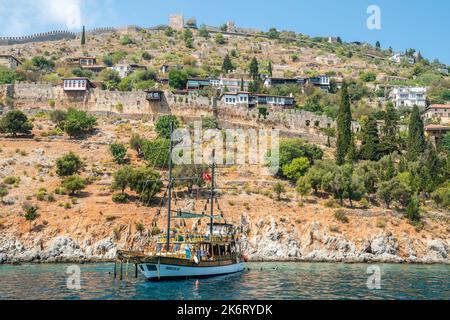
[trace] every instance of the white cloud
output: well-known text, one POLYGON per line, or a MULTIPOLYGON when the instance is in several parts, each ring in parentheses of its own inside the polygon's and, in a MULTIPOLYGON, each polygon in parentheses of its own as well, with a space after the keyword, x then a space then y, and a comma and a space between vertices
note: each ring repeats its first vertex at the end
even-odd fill
POLYGON ((82 17, 81 13, 82 7, 84 1, 80 0, 40 0, 36 3, 41 7, 42 18, 46 19, 48 23, 65 24, 69 30, 75 29, 79 29, 82 24, 82 17))
POLYGON ((79 30, 83 24, 94 24, 96 20, 103 16, 98 11, 93 9, 103 8, 102 12, 106 13, 111 11, 110 0, 98 0, 93 2, 85 0, 0 0, 0 34, 13 36, 22 35, 35 32, 36 28, 41 28, 51 25, 56 25, 69 30, 79 30))

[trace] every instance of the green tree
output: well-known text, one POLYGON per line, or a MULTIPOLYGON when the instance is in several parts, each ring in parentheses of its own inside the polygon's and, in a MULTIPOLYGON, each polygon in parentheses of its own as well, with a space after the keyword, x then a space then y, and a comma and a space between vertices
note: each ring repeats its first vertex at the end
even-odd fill
POLYGON ((380 50, 381 48, 381 43, 378 41, 376 41, 376 45, 375 46, 377 50, 380 50))
POLYGON ((280 38, 280 34, 278 30, 275 28, 271 28, 268 32, 268 37, 271 39, 278 39, 280 38))
POLYGON ((114 173, 113 180, 112 189, 115 190, 120 190, 122 195, 129 186, 131 181, 131 175, 133 170, 134 169, 128 166, 126 166, 119 169, 119 170, 114 173))
POLYGON ((169 149, 170 141, 167 139, 157 139, 149 141, 148 140, 143 143, 142 148, 142 152, 146 161, 153 167, 163 168, 167 168, 169 161, 169 149))
POLYGON ((13 70, 8 69, 3 67, 0 67, 0 84, 14 84, 19 78, 18 74, 13 70))
POLYGON ((414 106, 411 113, 408 126, 407 151, 407 157, 409 161, 416 161, 420 154, 424 152, 426 147, 426 143, 424 131, 424 124, 418 107, 414 106))
POLYGON ((362 138, 361 137, 360 159, 366 160, 377 161, 380 157, 380 141, 378 133, 378 126, 376 120, 370 115, 364 122, 362 128, 361 134, 362 138))
POLYGON ((302 157, 301 158, 297 158, 293 160, 290 164, 287 164, 282 167, 282 172, 284 176, 293 182, 295 182, 301 177, 305 175, 308 170, 310 166, 310 162, 309 162, 308 158, 302 157))
POLYGON ((442 208, 446 209, 450 209, 450 182, 447 182, 440 187, 435 191, 433 192, 432 197, 432 198, 436 205, 440 206, 442 208))
POLYGON ((341 104, 339 110, 337 121, 337 139, 336 156, 336 160, 337 164, 342 165, 345 161, 348 152, 352 141, 352 131, 351 127, 352 123, 352 118, 350 106, 350 98, 348 92, 348 86, 345 81, 342 87, 341 100, 341 104))
POLYGON ((269 77, 272 77, 273 75, 273 68, 272 63, 270 60, 268 63, 268 73, 269 77))
POLYGON ((407 206, 406 213, 408 219, 412 222, 418 222, 421 220, 420 213, 419 200, 418 202, 417 198, 413 197, 414 198, 411 198, 407 206))
POLYGON ((31 64, 34 69, 38 71, 48 71, 52 70, 55 66, 55 63, 51 60, 49 60, 42 56, 36 56, 31 59, 31 64))
POLYGON ((381 141, 381 147, 383 154, 387 155, 399 150, 399 146, 398 123, 398 116, 394 106, 392 102, 388 102, 386 106, 386 110, 384 113, 384 124, 382 128, 382 133, 383 133, 381 141))
POLYGON ((59 177, 64 177, 71 176, 79 172, 83 166, 83 162, 81 161, 80 157, 74 154, 73 152, 69 152, 69 153, 57 159, 56 164, 57 169, 56 172, 59 177))
POLYGON ((188 80, 188 76, 186 72, 182 70, 171 70, 169 73, 169 86, 175 89, 182 90, 186 88, 187 80, 188 80))
POLYGON ((443 138, 442 141, 441 145, 443 149, 444 150, 449 153, 450 153, 450 132, 448 133, 446 133, 443 138))
POLYGON ((65 119, 64 124, 64 130, 69 136, 74 137, 84 134, 91 133, 94 129, 97 123, 97 119, 93 116, 89 116, 86 112, 77 110, 73 108, 70 108, 67 113, 66 121, 65 119))
POLYGON ((143 167, 136 169, 132 170, 131 174, 130 183, 130 188, 134 191, 140 195, 140 200, 145 204, 149 204, 153 197, 161 190, 162 184, 160 178, 160 174, 152 169, 147 167, 143 167))
POLYGON ((257 59, 255 58, 257 57, 253 57, 250 63, 249 69, 250 71, 250 75, 254 80, 258 78, 259 78, 259 64, 257 59))
POLYGON ((81 41, 81 45, 84 46, 86 43, 86 37, 85 26, 83 26, 82 29, 81 41))
POLYGON ((355 166, 355 171, 357 175, 361 178, 364 185, 365 189, 368 194, 374 194, 376 191, 376 187, 380 180, 378 173, 377 167, 378 163, 371 161, 362 161, 355 166))
POLYGON ((180 125, 175 115, 164 115, 157 119, 155 126, 155 130, 159 137, 162 138, 166 139, 170 139, 170 132, 171 124, 173 124, 173 129, 174 131, 180 127, 180 125))
MULTIPOLYGON (((278 151, 279 159, 279 165, 282 169, 285 165, 289 165, 295 159, 304 157, 308 159, 311 164, 314 164, 316 160, 321 160, 324 154, 322 150, 317 146, 312 144, 306 143, 303 139, 299 138, 291 138, 287 139, 282 139, 279 144, 279 153, 278 151)), ((268 160, 272 157, 270 151, 267 156, 268 160)))
POLYGON ((27 117, 22 111, 18 110, 10 110, 0 121, 0 132, 7 133, 11 133, 14 137, 18 134, 30 134, 33 127, 33 124, 29 121, 27 117))
POLYGON ((86 187, 86 180, 82 179, 80 176, 76 175, 72 175, 65 178, 62 183, 62 187, 67 191, 68 191, 70 195, 75 195, 86 187))
POLYGON ((32 222, 38 218, 39 217, 38 213, 38 209, 36 206, 30 205, 26 205, 24 206, 25 212, 24 217, 29 223, 29 230, 31 233, 32 229, 32 222))
POLYGON ((127 149, 126 148, 123 144, 118 142, 115 142, 110 145, 109 150, 114 159, 115 162, 119 164, 123 164, 125 162, 125 158, 127 153, 127 149))
POLYGON ((234 70, 234 67, 228 54, 226 54, 223 61, 222 67, 222 71, 225 73, 227 73, 234 70))
POLYGON ((320 190, 325 189, 324 180, 324 176, 328 173, 337 171, 337 165, 333 162, 329 160, 320 160, 315 163, 307 172, 306 177, 310 183, 316 195, 320 190))

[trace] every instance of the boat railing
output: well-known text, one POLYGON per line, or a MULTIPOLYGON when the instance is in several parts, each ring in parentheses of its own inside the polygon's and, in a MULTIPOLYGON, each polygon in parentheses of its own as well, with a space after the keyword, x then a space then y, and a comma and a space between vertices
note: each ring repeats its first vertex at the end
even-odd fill
MULTIPOLYGON (((214 242, 229 242, 235 240, 235 236, 233 235, 220 235, 222 236, 213 235, 212 237, 208 235, 172 235, 174 236, 170 236, 170 242, 173 243, 191 243, 214 242)), ((167 241, 167 236, 162 234, 158 236, 158 243, 166 243, 167 241)))

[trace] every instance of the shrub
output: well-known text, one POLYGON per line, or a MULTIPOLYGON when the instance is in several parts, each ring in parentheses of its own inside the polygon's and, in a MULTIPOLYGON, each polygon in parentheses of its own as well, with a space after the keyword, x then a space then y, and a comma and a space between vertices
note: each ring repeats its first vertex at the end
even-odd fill
POLYGON ((72 152, 69 152, 69 153, 65 155, 58 159, 56 163, 57 167, 56 173, 57 171, 58 176, 63 177, 71 176, 79 172, 83 165, 83 163, 79 157, 72 152))
POLYGON ((39 217, 38 212, 38 208, 35 206, 27 204, 24 205, 25 212, 24 216, 27 221, 29 221, 29 229, 31 233, 31 228, 32 222, 38 218, 39 217))
POLYGON ((4 178, 3 183, 7 184, 8 185, 15 185, 19 184, 21 180, 20 177, 16 176, 8 176, 4 178))
POLYGON ((145 231, 145 227, 143 222, 135 222, 135 227, 137 232, 141 233, 145 231))
POLYGON ((107 215, 105 218, 105 219, 107 222, 111 222, 117 219, 117 217, 113 215, 107 215))
POLYGON ((124 193, 119 193, 121 194, 114 194, 112 198, 112 199, 114 203, 123 204, 128 203, 129 200, 129 196, 128 195, 124 193))
POLYGON ((277 200, 280 201, 281 201, 281 195, 286 192, 284 185, 282 183, 278 182, 273 186, 273 190, 276 194, 277 196, 277 200))
POLYGON ((142 149, 142 144, 144 143, 144 139, 138 134, 137 133, 133 133, 130 140, 130 147, 134 150, 139 154, 141 153, 142 149))
POLYGON ((348 223, 349 221, 349 220, 347 216, 345 211, 341 209, 338 209, 334 214, 335 219, 340 222, 343 223, 348 223))
POLYGON ((158 235, 162 232, 161 231, 157 226, 153 226, 151 231, 151 235, 154 236, 158 235))
POLYGON ((368 200, 364 198, 360 201, 360 205, 365 209, 366 209, 370 208, 370 204, 368 200))
POLYGON ((158 134, 160 138, 169 139, 170 139, 170 127, 172 123, 173 125, 173 130, 179 129, 180 125, 175 115, 165 115, 157 119, 155 126, 155 130, 158 134))
POLYGON ((44 190, 40 190, 36 195, 36 199, 39 201, 44 201, 47 195, 47 192, 44 190))
POLYGON ((63 188, 68 191, 70 195, 74 195, 79 191, 83 190, 86 186, 86 181, 79 176, 75 175, 73 175, 64 179, 63 183, 62 184, 63 188))
POLYGON ((387 223, 387 222, 386 218, 378 218, 376 222, 376 226, 379 228, 384 229, 386 227, 387 223))
POLYGON ((121 143, 117 142, 110 144, 109 150, 114 159, 114 161, 118 163, 119 164, 123 164, 125 161, 125 159, 127 151, 126 147, 121 143))

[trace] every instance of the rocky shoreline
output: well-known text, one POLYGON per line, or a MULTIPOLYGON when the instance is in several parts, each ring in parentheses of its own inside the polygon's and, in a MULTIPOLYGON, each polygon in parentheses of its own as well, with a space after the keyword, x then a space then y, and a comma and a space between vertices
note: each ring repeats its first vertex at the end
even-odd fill
MULTIPOLYGON (((450 264, 450 248, 448 239, 409 239, 406 234, 400 239, 389 232, 381 232, 377 235, 360 240, 358 245, 341 235, 331 235, 324 232, 319 223, 313 223, 306 227, 306 232, 299 233, 295 230, 287 230, 287 225, 283 223, 277 223, 272 218, 268 224, 261 220, 256 224, 251 233, 251 224, 244 220, 243 227, 242 246, 250 261, 259 262, 321 262, 344 263, 400 263, 423 264, 450 264)), ((47 241, 44 246, 42 239, 34 239, 26 244, 16 238, 5 235, 0 235, 0 264, 41 263, 71 263, 108 262, 113 261, 118 249, 128 247, 123 243, 118 243, 111 237, 95 242, 88 240, 77 241, 68 236, 60 236, 47 241)), ((151 238, 135 235, 133 241, 136 249, 141 244, 147 243, 151 238)))

